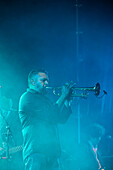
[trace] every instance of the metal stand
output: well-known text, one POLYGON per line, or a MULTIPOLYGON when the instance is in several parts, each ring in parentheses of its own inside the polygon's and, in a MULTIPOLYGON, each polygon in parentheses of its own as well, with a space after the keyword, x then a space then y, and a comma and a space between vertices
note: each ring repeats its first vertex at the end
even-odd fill
MULTIPOLYGON (((79 28, 79 7, 82 6, 78 4, 78 0, 76 0, 75 4, 76 12, 76 50, 77 64, 77 70, 76 68, 77 75, 76 73, 77 78, 77 82, 79 82, 79 33, 80 35, 79 28)), ((78 144, 80 144, 81 140, 80 142, 81 138, 81 132, 80 134, 81 130, 81 127, 80 129, 81 125, 81 119, 80 121, 81 117, 80 110, 80 104, 78 100, 78 107, 77 111, 78 117, 77 115, 78 119, 78 144)), ((80 170, 80 168, 77 169, 80 170)))
POLYGON ((7 170, 8 170, 8 166, 10 158, 9 151, 9 136, 11 135, 9 126, 6 126, 6 130, 7 130, 5 134, 4 132, 4 134, 6 138, 6 157, 2 159, 6 159, 7 165, 7 170))
POLYGON ((7 130, 5 134, 4 134, 6 137, 6 159, 8 160, 10 158, 9 155, 9 136, 11 135, 9 126, 6 126, 6 130, 7 130))
POLYGON ((5 137, 6 140, 5 143, 6 141, 5 146, 5 150, 6 152, 5 157, 1 157, 1 159, 5 159, 7 163, 7 170, 8 170, 8 164, 10 159, 9 150, 9 138, 11 135, 10 128, 7 121, 3 115, 1 110, 1 115, 4 120, 5 120, 6 126, 6 133, 1 134, 6 136, 5 137))
MULTIPOLYGON (((77 71, 76 69, 77 75, 76 73, 77 78, 77 82, 79 82, 79 34, 81 34, 81 32, 79 32, 79 7, 81 7, 81 4, 78 4, 78 0, 76 0, 75 4, 76 12, 76 51, 77 65, 77 71)), ((80 118, 81 120, 80 109, 80 104, 78 100, 78 107, 77 111, 78 117, 78 144, 80 144, 80 129, 81 123, 80 118)))
MULTIPOLYGON (((15 146, 15 142, 13 138, 12 137, 12 136, 9 125, 5 117, 2 112, 1 105, 1 95, 2 97, 1 92, 1 85, 0 88, 0 113, 6 125, 6 132, 1 135, 5 135, 5 140, 6 138, 5 143, 5 145, 4 150, 5 148, 5 153, 6 153, 4 157, 2 156, 0 159, 2 159, 6 160, 7 164, 7 170, 8 170, 8 166, 10 158, 9 151, 9 137, 11 137, 12 142, 15 146)), ((2 125, 1 130, 3 126, 4 125, 2 125)), ((7 112, 10 113, 10 111, 7 112)))

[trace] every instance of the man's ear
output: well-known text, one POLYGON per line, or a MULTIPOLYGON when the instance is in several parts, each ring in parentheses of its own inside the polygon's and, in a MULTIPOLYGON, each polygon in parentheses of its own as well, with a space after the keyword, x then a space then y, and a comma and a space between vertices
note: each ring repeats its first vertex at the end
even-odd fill
POLYGON ((31 83, 34 87, 35 83, 35 80, 31 79, 31 83))

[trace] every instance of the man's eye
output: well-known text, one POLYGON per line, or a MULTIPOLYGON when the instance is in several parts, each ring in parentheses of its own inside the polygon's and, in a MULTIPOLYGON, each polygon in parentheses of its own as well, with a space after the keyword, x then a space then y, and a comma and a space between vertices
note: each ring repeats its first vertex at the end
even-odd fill
POLYGON ((46 79, 41 79, 42 82, 49 81, 46 79))

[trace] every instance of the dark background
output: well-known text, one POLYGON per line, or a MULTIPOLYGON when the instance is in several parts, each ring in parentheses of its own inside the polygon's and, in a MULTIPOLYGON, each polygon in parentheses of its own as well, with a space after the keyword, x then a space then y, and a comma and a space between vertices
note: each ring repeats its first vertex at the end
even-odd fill
POLYGON ((106 130, 106 137, 103 141, 105 148, 103 155, 113 155, 112 149, 113 123, 113 94, 112 90, 113 86, 113 15, 113 4, 112 0, 78 0, 78 7, 76 6, 77 1, 73 0, 16 0, 18 1, 10 0, 1 0, 0 3, 0 75, 1 95, 4 95, 13 99, 13 103, 15 109, 18 109, 18 103, 20 95, 27 89, 27 77, 29 72, 34 69, 40 68, 44 68, 48 71, 50 80, 50 86, 61 86, 66 82, 73 81, 79 87, 93 87, 98 81, 101 86, 101 90, 100 97, 103 93, 103 89, 107 91, 107 95, 102 98, 96 98, 91 92, 88 99, 74 98, 72 105, 73 113, 66 125, 60 127, 61 138, 61 144, 67 152, 72 152, 72 149, 78 139, 78 116, 80 113, 80 125, 81 129, 88 124, 94 122, 102 124, 106 130), (77 15, 77 8, 78 10, 78 18, 77 15), (72 147, 70 150, 70 143, 72 147))

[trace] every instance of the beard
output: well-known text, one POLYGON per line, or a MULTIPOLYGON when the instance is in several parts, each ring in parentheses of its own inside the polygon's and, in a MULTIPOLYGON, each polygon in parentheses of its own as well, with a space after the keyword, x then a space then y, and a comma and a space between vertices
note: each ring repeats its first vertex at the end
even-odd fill
POLYGON ((47 93, 46 87, 43 87, 42 90, 41 94, 42 92, 42 95, 46 95, 47 93))
POLYGON ((37 90, 40 94, 45 95, 47 92, 46 87, 38 85, 37 86, 37 90))

